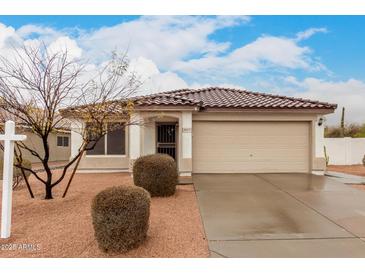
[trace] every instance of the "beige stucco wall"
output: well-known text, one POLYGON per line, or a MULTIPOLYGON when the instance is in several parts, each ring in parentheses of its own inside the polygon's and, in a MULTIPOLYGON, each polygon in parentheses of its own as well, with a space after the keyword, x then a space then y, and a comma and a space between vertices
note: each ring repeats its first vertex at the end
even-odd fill
POLYGON ((79 167, 80 170, 114 170, 118 171, 119 170, 123 170, 127 171, 129 166, 129 158, 128 156, 108 155, 99 155, 101 156, 93 155, 85 155, 80 162, 79 167))
MULTIPOLYGON (((50 161, 68 161, 70 157, 71 149, 71 142, 70 133, 51 133, 48 140, 49 141, 50 153, 50 161), (69 136, 69 147, 61 147, 57 146, 57 136, 69 136)), ((23 131, 18 133, 27 135, 27 139, 24 143, 30 148, 36 151, 42 156, 44 155, 44 151, 42 142, 41 138, 40 138, 33 133, 29 131, 23 131)), ((23 150, 22 153, 24 159, 29 159, 32 163, 41 162, 38 158, 30 154, 27 150, 23 150)), ((4 151, 0 150, 0 157, 3 157, 3 152, 4 151)))
POLYGON ((128 171, 129 165, 129 130, 127 126, 125 130, 126 151, 126 155, 88 155, 84 154, 80 162, 79 167, 79 171, 90 171, 94 170, 99 171, 105 170, 105 171, 109 170, 116 171, 128 171))
MULTIPOLYGON (((322 128, 317 127, 319 115, 314 113, 296 113, 254 112, 192 112, 192 120, 195 121, 304 121, 309 123, 309 158, 310 156, 309 170, 312 171, 324 170, 323 159, 323 155, 321 147, 323 135, 321 132, 322 128)), ((140 127, 140 154, 145 155, 155 153, 156 149, 156 141, 155 122, 166 121, 177 121, 179 125, 178 130, 177 149, 177 154, 178 166, 180 173, 188 172, 192 172, 192 159, 186 159, 182 158, 182 144, 181 140, 182 132, 182 111, 140 111, 139 113, 142 123, 140 127)), ((128 128, 126 128, 126 155, 121 157, 119 156, 83 156, 80 165, 80 170, 96 170, 100 169, 109 170, 123 170, 128 171, 130 163, 129 154, 129 137, 128 128)))

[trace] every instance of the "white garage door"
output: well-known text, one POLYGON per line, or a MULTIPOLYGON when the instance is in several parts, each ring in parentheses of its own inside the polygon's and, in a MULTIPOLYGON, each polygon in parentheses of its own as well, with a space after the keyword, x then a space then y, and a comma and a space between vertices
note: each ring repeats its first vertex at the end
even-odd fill
POLYGON ((193 173, 253 173, 286 172, 309 172, 310 141, 309 126, 309 122, 207 122, 193 122, 193 173))

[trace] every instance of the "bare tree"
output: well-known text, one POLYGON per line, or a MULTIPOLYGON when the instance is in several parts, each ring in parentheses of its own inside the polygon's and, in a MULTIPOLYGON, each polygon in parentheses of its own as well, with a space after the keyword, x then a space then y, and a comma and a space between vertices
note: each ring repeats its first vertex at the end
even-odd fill
POLYGON ((69 169, 73 170, 63 196, 64 197, 72 180, 81 158, 85 151, 93 149, 98 141, 106 134, 105 123, 112 118, 126 121, 115 126, 124 127, 137 122, 131 120, 134 105, 129 99, 136 91, 140 84, 136 76, 128 71, 129 62, 126 56, 113 53, 109 62, 92 72, 80 61, 72 59, 66 49, 52 54, 44 44, 39 45, 41 46, 14 48, 12 57, 0 57, 0 98, 1 122, 5 122, 9 118, 15 120, 18 124, 32 132, 41 139, 43 151, 38 151, 25 142, 17 142, 16 157, 18 161, 15 165, 24 172, 29 172, 40 182, 45 185, 45 199, 53 199, 52 189, 63 181, 69 169), (76 154, 62 168, 61 172, 57 176, 50 166, 50 147, 49 140, 50 134, 65 127, 69 122, 70 117, 85 120, 88 126, 83 128, 79 133, 83 140, 76 154), (27 151, 41 162, 44 170, 44 175, 21 164, 21 151, 27 151))

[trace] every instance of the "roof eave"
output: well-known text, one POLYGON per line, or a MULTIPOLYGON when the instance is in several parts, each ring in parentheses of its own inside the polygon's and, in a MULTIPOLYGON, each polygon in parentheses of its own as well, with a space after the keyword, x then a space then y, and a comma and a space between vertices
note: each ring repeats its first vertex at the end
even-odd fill
POLYGON ((186 111, 187 110, 196 111, 200 110, 198 106, 188 105, 149 105, 147 106, 135 106, 134 110, 135 109, 137 111, 145 111, 143 110, 150 111, 162 111, 160 110, 167 111, 177 111, 182 110, 186 111))
POLYGON ((251 112, 258 113, 262 112, 265 113, 271 113, 269 112, 276 113, 302 113, 323 114, 329 114, 333 113, 336 109, 328 108, 324 109, 320 108, 313 108, 309 109, 297 108, 298 109, 291 108, 285 109, 287 108, 249 108, 229 107, 207 107, 200 111, 205 112, 243 112, 247 113, 251 112))

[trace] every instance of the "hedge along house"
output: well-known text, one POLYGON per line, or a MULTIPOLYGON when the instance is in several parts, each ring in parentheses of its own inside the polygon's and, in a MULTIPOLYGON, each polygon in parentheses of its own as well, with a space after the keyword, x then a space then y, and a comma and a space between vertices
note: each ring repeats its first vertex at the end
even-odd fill
MULTIPOLYGON (((323 115, 335 112, 337 105, 321 102, 227 88, 206 88, 197 90, 185 89, 132 98, 135 106, 133 118, 142 121, 141 125, 132 125, 123 130, 111 131, 98 143, 93 151, 88 151, 81 159, 79 170, 84 172, 131 171, 132 164, 139 156, 156 153, 166 153, 176 159, 180 176, 189 176, 193 173, 288 173, 293 172, 316 173, 325 171, 323 115)), ((82 141, 78 132, 86 123, 80 119, 73 119, 71 137, 71 157, 76 154, 82 141)))

